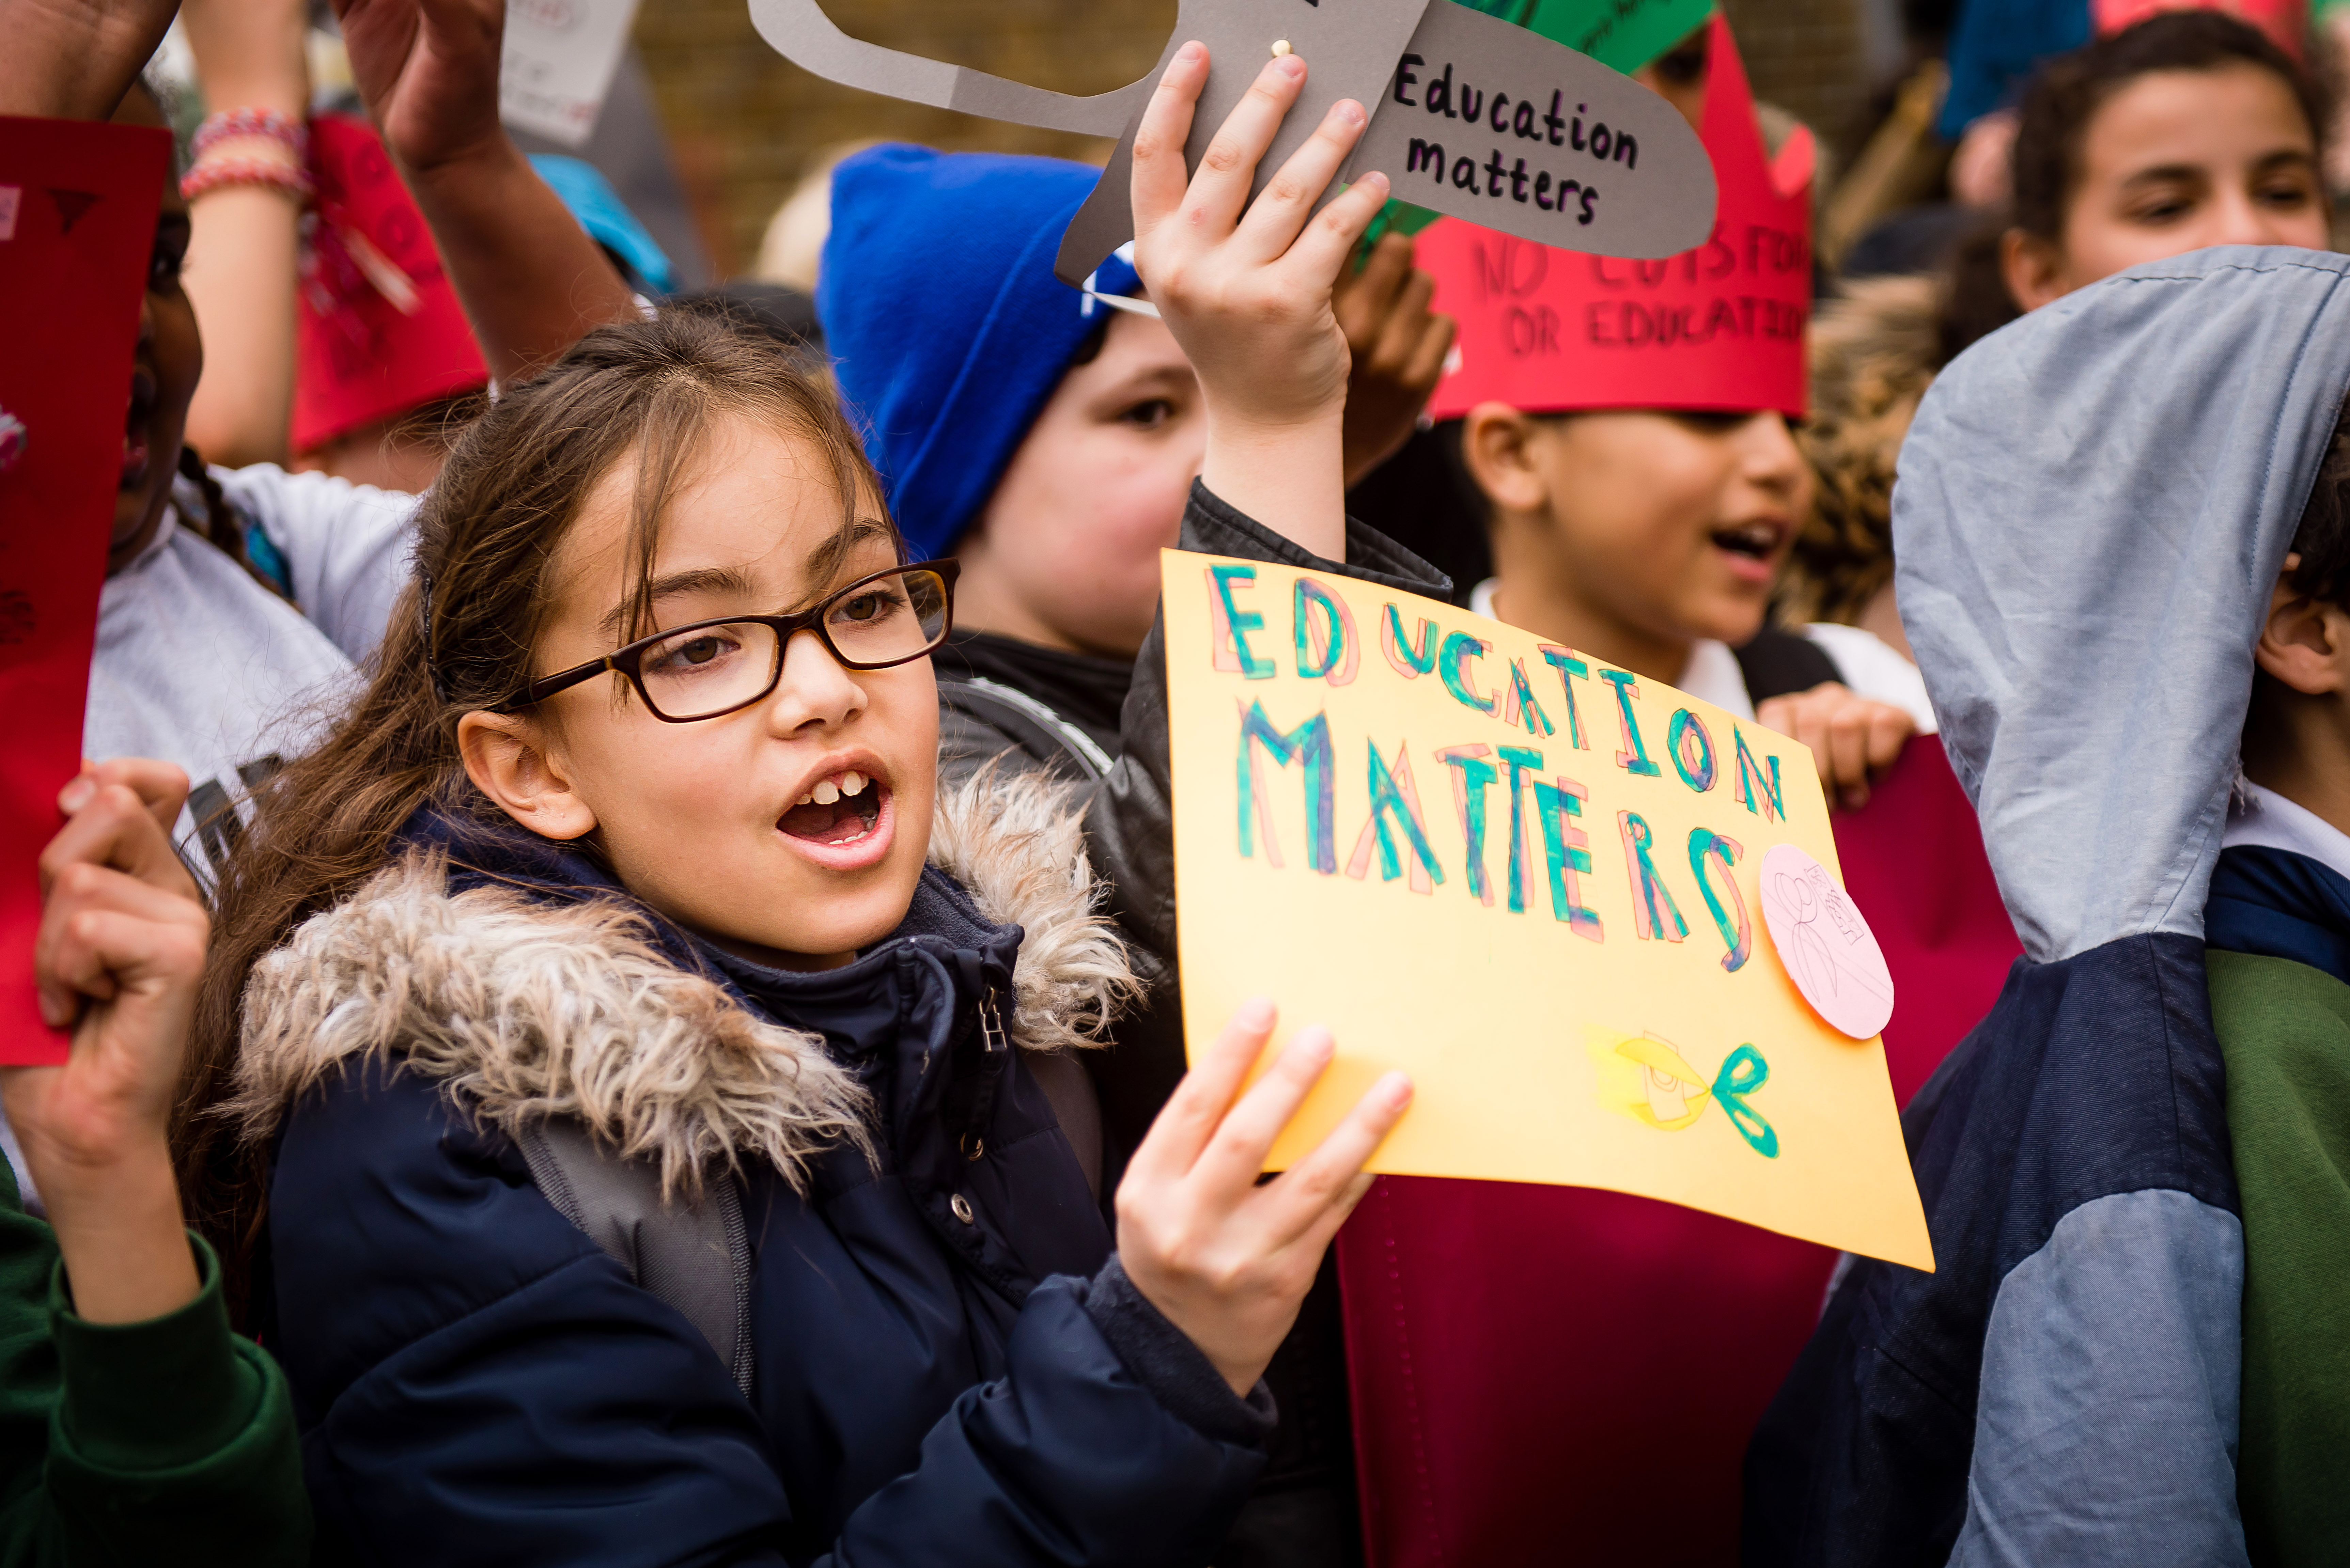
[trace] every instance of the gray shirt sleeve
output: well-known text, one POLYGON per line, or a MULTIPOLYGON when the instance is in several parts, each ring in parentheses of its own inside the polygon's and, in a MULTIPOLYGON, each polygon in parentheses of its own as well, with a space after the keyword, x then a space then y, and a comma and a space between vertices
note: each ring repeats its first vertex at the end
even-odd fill
POLYGON ((2103 1197, 2066 1213, 2043 1246, 2003 1279, 1986 1331, 1966 1521, 1949 1563, 1955 1568, 2237 1568, 2249 1563, 2236 1498, 2235 1462, 2239 1431, 2243 1241, 2240 1219, 2176 1189, 2149 1189, 2103 1197))
POLYGON ((355 664, 366 662, 381 641, 396 600, 411 576, 417 497, 361 485, 322 473, 289 473, 273 464, 258 464, 241 469, 212 471, 224 492, 254 525, 259 526, 287 563, 296 606, 355 664))

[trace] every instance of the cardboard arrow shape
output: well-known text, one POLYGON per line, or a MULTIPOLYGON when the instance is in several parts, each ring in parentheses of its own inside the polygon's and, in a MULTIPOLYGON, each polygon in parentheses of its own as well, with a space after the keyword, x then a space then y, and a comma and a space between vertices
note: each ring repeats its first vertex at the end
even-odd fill
POLYGON ((1155 72, 1109 94, 1078 98, 855 39, 841 32, 815 0, 752 0, 750 11, 756 30, 779 54, 813 74, 848 86, 908 101, 1022 124, 1105 137, 1118 136, 1138 116, 1158 78, 1155 72))
POLYGON ((1539 244, 1629 258, 1670 255, 1701 242, 1712 225, 1713 170, 1695 133, 1659 96, 1586 57, 1515 26, 1441 0, 1181 0, 1175 29, 1154 72, 1112 93, 1079 99, 847 37, 813 0, 750 0, 754 26, 777 52, 820 77, 902 99, 1048 129, 1120 137, 1100 182, 1069 226, 1056 260, 1056 275, 1076 286, 1132 234, 1129 192, 1132 139, 1150 91, 1180 42, 1197 37, 1210 47, 1211 72, 1185 151, 1192 167, 1280 41, 1312 67, 1305 89, 1258 168, 1259 191, 1340 98, 1354 98, 1372 112, 1370 126, 1339 182, 1376 168, 1418 203, 1539 244), (1445 84, 1432 108, 1424 93, 1438 80, 1445 84))

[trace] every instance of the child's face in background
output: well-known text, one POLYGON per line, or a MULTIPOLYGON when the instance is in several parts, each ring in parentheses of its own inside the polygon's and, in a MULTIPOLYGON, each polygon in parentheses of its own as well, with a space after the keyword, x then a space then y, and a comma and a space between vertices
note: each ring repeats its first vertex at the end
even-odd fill
MULTIPOLYGON (((111 534, 109 570, 120 569, 150 541, 168 499, 179 456, 187 411, 203 368, 203 351, 193 309, 182 286, 180 274, 190 234, 188 208, 172 180, 165 180, 127 403, 119 490, 111 534)), ((161 128, 166 124, 155 102, 143 88, 133 88, 113 117, 114 123, 161 128)))
MULTIPOLYGON (((927 853, 938 753, 936 690, 928 658, 879 671, 846 670, 811 631, 790 639, 778 686, 762 702, 716 718, 676 724, 653 717, 622 678, 599 676, 510 719, 471 714, 460 729, 472 776, 521 824, 553 838, 595 834, 625 886, 656 909, 746 957, 791 968, 827 967, 888 934, 902 921, 927 853), (812 794, 837 809, 801 808, 812 794)), ((665 515, 650 576, 656 596, 650 631, 732 615, 805 610, 832 589, 898 564, 893 541, 877 523, 838 554, 840 504, 828 465, 799 441, 745 418, 716 423, 665 515)), ((552 674, 601 658, 632 639, 621 612, 632 580, 628 521, 638 467, 630 458, 602 478, 548 564, 557 607, 533 658, 535 674, 552 674)), ((879 515, 869 497, 859 513, 879 515)))
POLYGON ((2099 107, 2083 139, 2080 180, 2067 205, 2062 250, 2018 234, 2006 262, 2010 289, 2027 310, 2128 267, 2216 244, 2246 244, 2328 248, 2328 221, 2314 135, 2292 90, 2272 73, 2247 63, 2210 70, 2153 72, 2127 83, 2099 107))
POLYGON ((956 545, 964 570, 957 592, 957 624, 1073 651, 1131 659, 1151 626, 1159 594, 1159 551, 1176 544, 1189 488, 1205 455, 1204 413, 1195 374, 1170 331, 1157 319, 1120 312, 1112 317, 1097 357, 1069 370, 1019 448, 980 519, 956 545))
POLYGON ((1528 522, 1534 554, 1552 590, 1581 602, 1582 618, 1668 643, 1713 639, 1736 646, 1760 629, 1774 574, 1810 502, 1812 477, 1779 413, 1690 414, 1647 410, 1597 410, 1533 421, 1524 460, 1540 483, 1541 504, 1528 522))

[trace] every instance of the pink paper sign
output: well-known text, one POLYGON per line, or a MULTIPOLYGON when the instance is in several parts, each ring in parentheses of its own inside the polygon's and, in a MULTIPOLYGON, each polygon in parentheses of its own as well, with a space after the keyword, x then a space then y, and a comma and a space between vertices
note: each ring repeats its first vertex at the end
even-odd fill
POLYGON ((1780 959, 1802 994, 1826 1023, 1846 1035, 1865 1041, 1879 1034, 1893 1012, 1894 987, 1889 969, 1877 942, 1856 906, 1816 859, 1793 844, 1779 844, 1767 850, 1761 867, 1761 891, 1766 924, 1780 959))

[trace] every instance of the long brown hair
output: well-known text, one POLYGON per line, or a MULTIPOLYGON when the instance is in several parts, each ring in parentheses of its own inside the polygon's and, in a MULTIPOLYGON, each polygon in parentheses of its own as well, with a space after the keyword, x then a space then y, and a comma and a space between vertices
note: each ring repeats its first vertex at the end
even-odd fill
POLYGON ((418 514, 414 577, 399 600, 364 691, 323 742, 255 792, 255 820, 218 887, 213 941, 174 1135, 188 1214, 229 1264, 234 1308, 265 1214, 262 1150, 245 1147, 213 1109, 233 1092, 242 997, 252 968, 300 921, 339 902, 388 861, 400 829, 424 805, 492 823, 501 818, 466 777, 456 738, 460 718, 513 699, 531 674, 532 652, 554 607, 546 566, 586 497, 616 462, 638 456, 629 533, 633 639, 650 629, 648 587, 662 514, 714 420, 743 417, 788 435, 827 464, 840 500, 844 540, 880 487, 828 384, 772 344, 707 314, 672 312, 652 321, 598 328, 536 381, 511 389, 463 432, 418 514))

